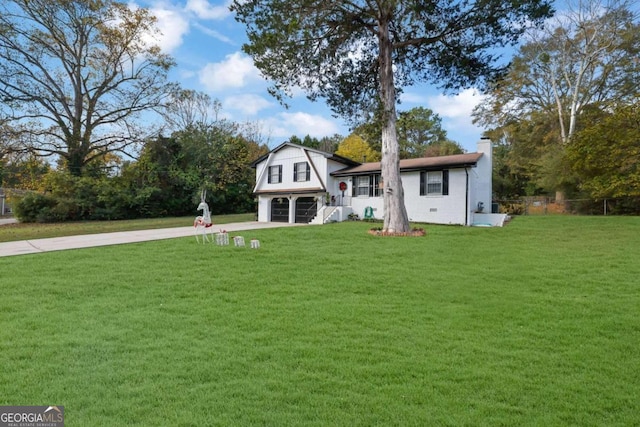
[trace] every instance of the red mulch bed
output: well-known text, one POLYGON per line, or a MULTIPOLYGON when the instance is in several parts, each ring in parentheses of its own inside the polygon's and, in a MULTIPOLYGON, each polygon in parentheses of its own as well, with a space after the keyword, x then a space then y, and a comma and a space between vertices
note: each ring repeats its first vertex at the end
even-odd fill
POLYGON ((403 237, 421 237, 426 235, 426 231, 422 228, 414 228, 408 232, 400 233, 395 232, 393 233, 389 232, 385 232, 380 228, 373 228, 368 231, 369 234, 376 236, 380 236, 403 237))

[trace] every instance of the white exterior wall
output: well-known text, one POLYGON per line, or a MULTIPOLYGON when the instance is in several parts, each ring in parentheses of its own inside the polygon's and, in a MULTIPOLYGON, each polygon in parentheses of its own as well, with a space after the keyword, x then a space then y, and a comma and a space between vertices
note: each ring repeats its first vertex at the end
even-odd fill
POLYGON ((290 189, 303 190, 306 188, 315 188, 322 187, 321 178, 326 182, 326 160, 323 156, 309 151, 309 156, 315 165, 316 170, 320 176, 315 174, 312 166, 310 181, 295 182, 293 178, 294 170, 294 164, 300 162, 308 162, 309 160, 305 154, 304 150, 293 147, 285 147, 271 155, 268 159, 257 166, 256 171, 257 182, 256 189, 273 191, 290 189), (282 181, 279 183, 268 183, 268 166, 277 166, 282 164, 282 181))
POLYGON ((344 164, 329 160, 327 163, 328 168, 326 176, 327 182, 327 192, 332 196, 337 196, 342 195, 342 191, 340 191, 339 186, 339 182, 345 182, 349 186, 347 190, 344 191, 344 196, 346 197, 351 195, 350 179, 346 177, 333 177, 329 175, 334 172, 345 168, 344 164))
MULTIPOLYGON (((443 224, 452 224, 465 225, 466 174, 464 169, 449 169, 449 194, 437 196, 420 196, 420 172, 409 172, 401 174, 404 192, 404 198, 408 216, 410 221, 443 224)), ((363 219, 365 207, 373 207, 375 219, 383 219, 383 197, 373 197, 359 196, 351 199, 351 204, 355 213, 363 219)), ((351 190, 351 182, 349 182, 349 193, 351 190)), ((466 221, 469 222, 469 216, 466 221)))
POLYGON ((266 194, 258 196, 258 221, 265 222, 271 221, 271 200, 275 198, 289 198, 289 222, 295 222, 295 200, 300 197, 317 197, 322 201, 317 204, 319 208, 323 206, 326 192, 335 195, 339 194, 339 181, 329 175, 330 173, 345 168, 344 164, 328 159, 321 153, 290 146, 286 146, 276 152, 271 153, 264 161, 256 165, 256 182, 255 191, 281 191, 281 194, 266 194), (294 181, 294 164, 299 162, 309 162, 310 169, 310 181, 294 181), (278 183, 268 183, 269 167, 282 165, 282 181, 278 183), (301 194, 287 194, 285 190, 292 190, 296 192, 304 191, 309 189, 309 193, 301 194))
POLYGON ((478 211, 478 204, 482 202, 483 208, 482 213, 491 213, 492 195, 492 142, 488 139, 481 139, 477 145, 477 152, 483 153, 478 162, 476 168, 470 169, 470 209, 472 213, 478 211))
MULTIPOLYGON (((299 197, 315 196, 324 200, 325 191, 337 198, 344 193, 338 188, 341 181, 347 183, 342 206, 351 207, 354 213, 363 219, 365 209, 371 206, 375 218, 384 219, 383 197, 352 196, 353 177, 330 177, 331 173, 345 168, 344 164, 328 159, 324 154, 286 145, 256 166, 256 183, 255 191, 281 191, 281 194, 263 194, 258 197, 258 221, 266 222, 270 221, 270 203, 273 198, 287 197, 290 201, 289 222, 295 222, 295 200, 299 197), (293 177, 294 163, 308 161, 312 160, 310 181, 294 182, 293 177), (282 183, 268 184, 268 166, 282 165, 282 183), (287 194, 286 189, 298 192, 308 190, 306 194, 287 194)), ((420 172, 402 172, 401 177, 403 183, 405 204, 410 221, 440 224, 472 225, 479 201, 484 205, 483 213, 491 213, 492 191, 492 145, 490 140, 481 140, 478 144, 478 152, 483 153, 475 167, 449 169, 449 194, 438 196, 420 196, 420 172)), ((323 201, 317 207, 322 208, 323 201)))
MULTIPOLYGON (((353 210, 353 213, 358 215, 362 219, 365 217, 364 212, 367 207, 372 207, 374 218, 379 219, 383 219, 384 213, 384 202, 382 196, 375 197, 365 196, 358 196, 352 197, 352 190, 354 182, 352 177, 346 178, 344 177, 341 179, 349 185, 345 193, 347 200, 352 202, 350 204, 353 210)), ((402 177, 403 185, 404 187, 404 177, 402 177)))
POLYGON ((271 198, 266 196, 258 196, 258 222, 270 222, 270 205, 269 205, 271 198))
POLYGON ((465 225, 466 187, 466 174, 464 169, 449 169, 449 188, 448 195, 432 196, 420 196, 420 172, 410 172, 408 176, 411 180, 405 187, 405 203, 410 221, 443 224, 452 224, 465 225), (410 197, 406 196, 410 193, 410 197))

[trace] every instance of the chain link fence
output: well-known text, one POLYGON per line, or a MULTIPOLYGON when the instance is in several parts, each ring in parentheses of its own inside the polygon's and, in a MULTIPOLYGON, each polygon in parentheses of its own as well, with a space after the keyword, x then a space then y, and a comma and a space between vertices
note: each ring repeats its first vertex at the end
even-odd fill
POLYGON ((493 202, 492 211, 512 215, 563 215, 640 215, 640 197, 597 199, 569 199, 557 200, 553 198, 537 196, 511 200, 498 200, 493 202))

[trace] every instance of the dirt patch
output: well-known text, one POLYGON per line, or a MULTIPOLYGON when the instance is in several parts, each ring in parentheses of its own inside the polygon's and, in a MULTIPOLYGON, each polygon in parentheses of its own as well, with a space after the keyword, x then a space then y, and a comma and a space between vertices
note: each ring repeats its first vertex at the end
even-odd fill
POLYGON ((408 232, 399 233, 397 232, 386 232, 379 228, 373 228, 368 231, 369 234, 376 236, 404 237, 421 237, 426 235, 426 231, 422 228, 414 228, 408 232))

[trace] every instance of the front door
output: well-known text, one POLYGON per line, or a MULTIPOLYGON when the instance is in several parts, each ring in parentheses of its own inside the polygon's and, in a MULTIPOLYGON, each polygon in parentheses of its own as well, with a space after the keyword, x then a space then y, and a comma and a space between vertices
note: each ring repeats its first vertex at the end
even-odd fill
POLYGON ((286 198, 279 198, 271 200, 271 222, 282 222, 289 223, 289 199, 285 197, 286 198))
POLYGON ((317 212, 317 202, 315 197, 301 197, 296 200, 295 223, 308 223, 316 216, 317 212))

